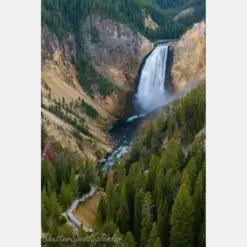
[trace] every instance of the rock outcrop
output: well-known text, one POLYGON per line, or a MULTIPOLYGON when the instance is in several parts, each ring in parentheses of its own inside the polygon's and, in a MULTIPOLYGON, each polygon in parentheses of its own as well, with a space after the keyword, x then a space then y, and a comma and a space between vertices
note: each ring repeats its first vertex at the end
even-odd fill
POLYGON ((103 18, 95 14, 91 14, 85 21, 81 23, 79 44, 76 43, 75 33, 69 33, 61 40, 52 32, 46 27, 42 27, 41 54, 42 62, 41 72, 42 92, 42 112, 43 116, 42 121, 45 127, 50 140, 59 142, 63 148, 68 148, 72 153, 76 153, 83 158, 93 160, 98 160, 112 149, 106 131, 114 119, 113 116, 122 114, 127 100, 127 94, 135 90, 135 82, 138 75, 138 71, 143 58, 153 49, 153 44, 139 33, 135 32, 125 25, 112 20, 103 18), (80 84, 77 74, 79 73, 75 65, 82 52, 93 66, 97 74, 104 77, 115 85, 115 90, 107 96, 102 96, 96 90, 93 95, 89 95, 80 84), (49 105, 58 106, 62 101, 64 106, 62 109, 66 117, 70 117, 78 122, 82 121, 86 129, 90 132, 92 136, 81 133, 78 140, 78 133, 74 133, 75 129, 73 125, 59 116, 59 115, 49 111, 49 105), (99 117, 95 118, 88 115, 79 107, 81 100, 92 107, 99 113, 99 117))
POLYGON ((154 22, 149 13, 148 15, 144 17, 144 25, 145 27, 150 29, 152 30, 156 30, 158 28, 158 24, 154 22))
POLYGON ((205 81, 206 73, 206 59, 205 61, 206 53, 206 25, 204 21, 194 24, 194 26, 189 30, 177 41, 172 44, 169 49, 168 63, 167 74, 168 72, 167 78, 168 88, 176 92, 181 92, 188 88, 193 87, 196 85, 205 81))
POLYGON ((102 157, 97 157, 100 152, 103 154, 111 151, 111 146, 105 132, 103 123, 111 122, 113 118, 110 113, 105 110, 102 106, 98 105, 96 101, 86 94, 80 85, 77 79, 77 72, 75 67, 71 62, 72 60, 76 61, 76 46, 74 34, 68 34, 62 41, 58 39, 56 35, 47 28, 42 27, 41 40, 41 59, 42 57, 41 66, 42 98, 42 122, 46 129, 49 141, 55 141, 61 144, 63 148, 68 148, 72 153, 76 153, 86 160, 96 160, 102 157), (74 126, 60 118, 59 116, 49 111, 49 105, 57 105, 57 102, 63 102, 70 107, 70 111, 63 107, 63 112, 72 119, 83 120, 86 127, 93 137, 86 136, 81 133, 81 141, 73 135, 74 126), (79 99, 82 100, 94 108, 100 115, 101 121, 91 118, 75 106, 79 99))
POLYGON ((173 19, 173 21, 177 21, 185 17, 192 15, 194 12, 194 7, 189 7, 191 8, 188 8, 182 11, 176 15, 173 19))
POLYGON ((153 44, 138 32, 135 32, 125 25, 116 21, 102 17, 96 14, 91 14, 81 26, 81 40, 85 53, 90 57, 97 72, 115 83, 121 91, 126 92, 134 91, 135 87, 135 83, 142 60, 153 48, 153 44))

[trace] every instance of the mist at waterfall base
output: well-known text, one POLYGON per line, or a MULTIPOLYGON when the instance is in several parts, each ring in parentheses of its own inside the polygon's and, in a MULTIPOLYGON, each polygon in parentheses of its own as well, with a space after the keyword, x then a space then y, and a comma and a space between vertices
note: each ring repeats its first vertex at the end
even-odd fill
POLYGON ((110 135, 113 142, 117 144, 117 145, 113 152, 101 163, 104 171, 110 166, 114 165, 115 159, 121 158, 123 154, 127 152, 131 146, 133 140, 137 133, 136 132, 142 121, 146 118, 148 113, 152 112, 168 103, 170 99, 169 94, 165 91, 165 86, 166 64, 168 52, 168 44, 163 44, 157 46, 145 60, 140 74, 139 81, 136 92, 133 97, 133 106, 135 110, 135 114, 127 118, 116 121, 113 127, 109 132, 110 135))
POLYGON ((142 70, 138 87, 136 93, 134 97, 134 106, 139 113, 140 114, 145 114, 161 106, 165 105, 168 97, 167 97, 165 89, 165 83, 166 65, 168 50, 168 45, 160 45, 154 49, 154 50, 146 60, 142 70))

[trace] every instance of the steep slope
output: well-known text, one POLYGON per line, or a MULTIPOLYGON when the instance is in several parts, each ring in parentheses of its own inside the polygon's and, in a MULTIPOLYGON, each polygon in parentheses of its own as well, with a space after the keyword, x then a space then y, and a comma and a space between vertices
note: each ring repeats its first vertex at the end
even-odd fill
MULTIPOLYGON (((128 236, 131 231, 133 235, 133 242, 136 241, 138 246, 156 246, 151 244, 160 236, 161 244, 157 246, 170 246, 169 240, 173 246, 205 246, 205 192, 205 170, 206 166, 205 153, 205 84, 198 86, 183 98, 175 100, 171 105, 165 107, 160 114, 139 129, 139 134, 128 153, 116 163, 111 172, 114 179, 110 179, 102 186, 106 195, 100 198, 96 220, 95 232, 100 232, 105 229, 109 229, 109 218, 113 221, 112 225, 116 224, 122 235, 128 236), (120 206, 114 208, 116 204, 120 206)), ((132 246, 127 243, 125 246, 132 246)))
POLYGON ((187 16, 191 16, 193 14, 194 10, 194 9, 195 8, 192 7, 188 8, 184 10, 183 10, 179 13, 172 19, 175 21, 177 21, 181 19, 186 17, 187 16))
POLYGON ((145 28, 152 29, 150 30, 155 30, 160 26, 155 22, 154 22, 150 15, 150 14, 145 15, 144 13, 144 24, 145 28))
POLYGON ((47 141, 55 141, 60 143, 64 148, 68 148, 71 152, 75 152, 85 159, 96 160, 99 156, 103 156, 105 152, 111 151, 111 146, 104 131, 106 123, 112 121, 112 116, 103 108, 88 96, 82 89, 77 80, 75 66, 70 61, 76 58, 76 47, 74 35, 70 33, 65 39, 61 41, 47 28, 42 28, 42 72, 41 76, 42 86, 42 109, 43 117, 42 121, 49 137, 47 141), (83 106, 88 106, 96 112, 97 117, 91 117, 83 110, 83 106), (82 127, 90 132, 81 133, 82 127), (84 123, 80 125, 81 121, 84 123))
POLYGON ((75 66, 70 62, 76 59, 76 54, 77 54, 75 38, 73 34, 68 34, 66 38, 61 41, 58 40, 57 36, 53 33, 47 28, 42 28, 42 40, 41 42, 42 46, 41 50, 42 58, 42 68, 41 66, 42 74, 42 82, 46 83, 51 90, 52 95, 57 99, 62 99, 63 97, 67 103, 80 97, 82 98, 96 109, 100 114, 102 116, 109 119, 110 115, 105 110, 94 102, 82 89, 78 82, 77 77, 77 72, 75 66))
MULTIPOLYGON (((90 0, 60 1, 56 4, 50 0, 43 0, 42 5, 42 105, 43 122, 49 136, 48 141, 59 141, 63 147, 67 147, 73 152, 77 152, 81 156, 94 160, 100 159, 105 153, 110 151, 112 147, 106 133, 114 119, 125 114, 128 95, 134 91, 139 68, 143 57, 153 49, 153 44, 146 38, 142 34, 153 40, 161 37, 170 38, 178 37, 189 25, 172 21, 172 17, 187 7, 195 6, 193 0, 185 7, 184 2, 171 6, 167 6, 167 11, 161 9, 151 1, 130 1, 116 0, 113 8, 110 0, 103 1, 97 0, 90 0), (174 11, 169 12, 171 7, 176 7, 174 11)), ((184 45, 178 45, 174 50, 174 59, 170 75, 172 84, 178 91, 183 90, 183 86, 189 80, 196 81, 199 79, 188 75, 184 76, 184 65, 182 61, 189 60, 188 58, 178 55, 180 48, 184 45)), ((193 66, 197 70, 198 65, 193 66)))
POLYGON ((205 81, 206 73, 206 62, 205 58, 206 54, 206 25, 204 21, 194 24, 194 26, 189 30, 177 41, 173 43, 170 47, 168 61, 169 66, 167 70, 168 72, 168 77, 167 81, 169 89, 177 92, 181 92, 188 88, 193 87, 196 85, 205 81))
POLYGON ((118 22, 109 19, 103 18, 95 14, 90 16, 82 23, 79 31, 80 35, 80 40, 76 39, 76 34, 72 32, 67 34, 61 39, 45 25, 42 28, 42 74, 41 78, 42 84, 42 114, 44 127, 46 128, 49 141, 56 141, 62 144, 63 147, 77 153, 83 158, 93 160, 97 160, 103 157, 106 153, 111 151, 112 146, 109 141, 106 133, 115 117, 124 113, 128 93, 134 90, 139 68, 143 58, 153 48, 153 44, 139 33, 118 22), (96 35, 99 40, 94 40, 96 35))
POLYGON ((81 39, 85 53, 89 56, 92 61, 95 68, 98 73, 114 82, 121 91, 128 92, 133 91, 135 87, 135 82, 142 59, 148 53, 153 49, 153 44, 138 32, 135 32, 125 25, 110 19, 102 17, 96 14, 89 15, 81 28, 81 39))

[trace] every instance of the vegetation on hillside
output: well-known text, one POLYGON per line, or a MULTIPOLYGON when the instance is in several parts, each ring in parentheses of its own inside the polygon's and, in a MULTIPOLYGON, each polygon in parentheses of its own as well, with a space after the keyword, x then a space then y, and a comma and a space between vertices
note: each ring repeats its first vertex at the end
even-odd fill
MULTIPOLYGON (((99 169, 98 173, 92 164, 83 165, 70 154, 65 154, 59 157, 52 163, 48 160, 42 161, 42 230, 55 236, 67 229, 66 236, 73 236, 71 230, 65 225, 60 213, 66 209, 74 198, 88 191, 90 184, 96 184, 103 189, 105 193, 101 193, 96 220, 96 226, 95 231, 108 237, 117 236, 121 241, 122 246, 173 246, 204 247, 205 245, 205 135, 197 136, 197 133, 205 127, 205 85, 200 85, 185 97, 177 100, 171 106, 166 106, 163 113, 140 129, 139 134, 127 156, 116 162, 113 168, 113 177, 99 169), (80 176, 76 179, 75 173, 80 176)), ((78 234, 83 237, 90 235, 80 228, 78 234)), ((120 243, 108 243, 108 246, 119 246, 120 243)), ((102 242, 95 245, 100 247, 102 242)))
MULTIPOLYGON (((63 36, 68 32, 75 32, 78 36, 80 22, 84 20, 87 16, 95 11, 102 15, 119 21, 127 24, 134 29, 138 30, 151 40, 160 39, 177 38, 188 28, 195 22, 205 18, 205 0, 159 0, 155 1, 145 0, 103 0, 105 1, 97 0, 76 0, 72 1, 60 0, 42 0, 42 25, 46 25, 61 38, 63 36), (195 7, 195 13, 191 16, 184 18, 182 22, 173 22, 172 18, 182 10, 191 6, 195 7), (151 16, 151 17, 160 27, 156 30, 150 30, 144 26, 144 20, 143 11, 151 16)), ((98 43, 98 37, 96 32, 93 33, 94 41, 98 43)))
POLYGON ((101 198, 101 203, 104 207, 98 207, 97 224, 97 231, 109 234, 105 229, 110 223, 113 229, 118 229, 123 236, 124 246, 128 246, 125 240, 131 233, 136 246, 153 246, 154 242, 158 246, 205 246, 205 136, 195 138, 197 133, 205 127, 205 85, 193 90, 185 98, 177 100, 172 106, 167 107, 164 114, 145 126, 125 159, 118 161, 113 169, 114 173, 113 180, 108 180, 105 190, 107 196, 101 198), (182 121, 180 115, 188 116, 182 121), (193 106, 195 101, 197 106, 193 106), (165 141, 166 145, 162 147, 165 141), (186 127, 187 131, 183 132, 186 127))
MULTIPOLYGON (((54 160, 50 160, 47 156, 42 160, 41 169, 41 217, 42 231, 56 236, 60 235, 73 238, 73 230, 66 224, 66 220, 62 213, 71 205, 72 201, 90 190, 90 185, 96 184, 102 190, 95 222, 95 232, 111 237, 116 235, 124 247, 145 246, 200 247, 205 246, 205 135, 198 136, 199 132, 205 128, 205 85, 200 85, 186 96, 165 107, 164 111, 161 115, 147 123, 139 130, 139 134, 126 156, 116 161, 110 177, 110 172, 104 172, 91 163, 85 163, 74 154, 60 147, 54 149, 54 160)), ((151 40, 177 38, 189 27, 195 22, 205 18, 205 2, 201 0, 75 0, 42 0, 42 25, 47 27, 61 39, 69 32, 75 33, 78 55, 71 62, 76 66, 78 79, 81 85, 88 94, 94 96, 97 91, 104 97, 110 94, 116 89, 113 83, 97 74, 89 60, 80 52, 80 23, 90 14, 96 11, 103 16, 112 18, 128 25, 135 30, 139 31, 151 40), (150 16, 160 26, 155 31, 144 27, 143 14, 150 16), (195 8, 193 15, 185 17, 175 22, 171 19, 183 10, 192 6, 195 8)), ((60 100, 51 99, 51 90, 45 86, 48 93, 47 97, 51 102, 49 107, 42 102, 42 107, 54 114, 72 126, 72 133, 77 139, 79 148, 83 151, 82 142, 82 134, 92 137, 85 122, 86 115, 99 121, 100 117, 97 110, 80 98, 67 104, 64 99, 60 100)), ((46 144, 47 136, 45 125, 41 126, 41 150, 43 151, 46 144)), ((92 29, 93 43, 100 42, 97 30, 92 29)), ((84 237, 90 235, 81 227, 78 232, 79 237, 84 237)), ((107 243, 107 246, 119 246, 120 243, 107 243)), ((48 246, 60 246, 60 243, 49 243, 48 246)), ((94 243, 90 246, 102 246, 102 243, 94 243)), ((90 244, 80 243, 80 246, 89 246, 90 244)))
POLYGON ((77 73, 77 78, 83 88, 90 96, 94 97, 95 93, 99 92, 101 95, 105 97, 113 92, 116 87, 113 83, 100 75, 96 72, 93 66, 88 59, 86 59, 83 55, 78 56, 80 57, 77 62, 76 65, 77 70, 78 74, 77 73))
MULTIPOLYGON (((151 41, 162 39, 168 39, 179 38, 194 23, 199 21, 205 18, 205 0, 177 0, 173 1, 167 0, 159 0, 155 1, 149 0, 77 0, 70 1, 62 0, 42 0, 42 26, 46 26, 62 40, 68 33, 73 33, 76 39, 77 53, 76 58, 73 57, 71 62, 74 64, 77 70, 77 77, 82 87, 90 96, 94 97, 97 92, 104 97, 111 94, 115 90, 117 90, 116 86, 110 81, 98 74, 89 60, 83 52, 80 36, 80 26, 89 14, 96 12, 103 16, 119 21, 126 24, 134 30, 140 32, 151 41), (173 17, 181 11, 191 6, 195 9, 192 15, 182 18, 178 21, 173 21, 173 17), (155 30, 145 27, 144 20, 149 14, 159 27, 155 30)), ((98 31, 93 27, 91 31, 92 37, 92 42, 99 43, 100 39, 98 31)))
POLYGON ((67 123, 71 125, 78 131, 90 137, 92 137, 92 135, 89 131, 84 121, 84 119, 73 110, 72 106, 70 107, 63 101, 61 104, 60 98, 58 102, 54 98, 54 103, 52 103, 47 106, 43 104, 42 103, 42 107, 55 115, 66 122, 67 123))
POLYGON ((81 106, 84 112, 89 116, 93 118, 95 118, 99 116, 99 113, 89 104, 88 104, 83 100, 81 100, 81 106))
POLYGON ((75 157, 66 150, 64 150, 56 155, 55 161, 51 161, 47 158, 42 161, 41 166, 41 186, 42 190, 41 197, 42 232, 48 232, 55 235, 61 234, 61 232, 65 227, 68 231, 67 235, 72 234, 72 229, 66 225, 66 219, 61 215, 71 204, 74 198, 77 198, 90 190, 90 184, 96 184, 97 172, 94 165, 90 163, 84 163, 75 157))

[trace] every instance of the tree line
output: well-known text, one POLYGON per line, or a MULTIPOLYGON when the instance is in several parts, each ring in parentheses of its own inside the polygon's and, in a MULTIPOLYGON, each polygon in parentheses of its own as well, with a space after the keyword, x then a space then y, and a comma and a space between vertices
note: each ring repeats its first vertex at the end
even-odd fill
POLYGON ((132 28, 139 31, 152 41, 158 39, 178 38, 181 34, 193 24, 191 20, 184 23, 177 23, 173 22, 168 10, 172 9, 174 13, 177 13, 184 8, 188 6, 195 6, 198 10, 202 5, 204 9, 200 14, 195 16, 195 18, 191 17, 194 21, 199 21, 204 18, 205 18, 205 1, 201 0, 191 0, 193 1, 179 0, 174 1, 168 0, 157 0, 155 4, 153 1, 141 0, 82 0, 67 1, 63 0, 42 0, 42 25, 46 25, 61 38, 68 32, 73 32, 79 35, 79 30, 80 22, 84 20, 88 15, 94 12, 97 12, 103 16, 109 17, 128 25, 132 28), (148 13, 151 17, 160 27, 156 30, 150 30, 144 26, 144 17, 143 13, 148 13))
POLYGON ((106 180, 105 193, 101 195, 96 218, 96 230, 110 236, 119 235, 124 246, 171 246, 175 247, 188 246, 196 246, 201 247, 205 246, 205 136, 195 138, 198 131, 204 128, 205 124, 205 92, 205 84, 195 89, 183 99, 179 99, 171 106, 167 107, 163 115, 153 121, 142 129, 138 138, 125 159, 117 161, 113 169, 113 178, 106 180))
POLYGON ((69 233, 73 233, 72 229, 66 224, 66 219, 62 216, 62 212, 65 212, 71 204, 75 198, 77 198, 90 191, 90 185, 97 183, 98 173, 95 167, 92 163, 86 163, 81 160, 79 160, 71 154, 67 150, 57 153, 54 161, 51 161, 47 158, 42 161, 41 166, 41 186, 42 190, 41 195, 41 217, 42 231, 56 235, 67 230, 66 237, 69 233))
MULTIPOLYGON (((83 162, 65 150, 57 154, 53 163, 46 158, 42 163, 41 169, 42 203, 42 230, 56 236, 60 234, 69 237, 73 237, 73 230, 65 223, 66 219, 61 215, 70 205, 74 199, 89 191, 91 184, 97 184, 102 190, 97 212, 94 232, 110 237, 115 236, 121 241, 117 243, 107 243, 107 246, 125 246, 158 247, 162 246, 183 247, 201 247, 205 246, 205 141, 205 135, 198 137, 197 133, 205 127, 205 84, 192 90, 185 98, 176 100, 172 105, 166 106, 162 114, 141 128, 138 136, 126 157, 116 161, 112 171, 105 172, 97 168, 92 164, 83 162)), ((91 234, 85 232, 82 225, 77 233, 81 237, 85 237, 91 234)), ((92 246, 102 246, 102 242, 92 244, 92 246)), ((91 246, 87 243, 80 243, 80 246, 91 246)))

